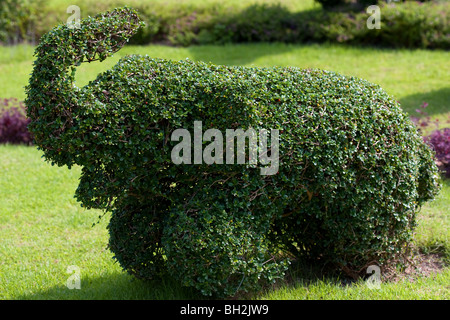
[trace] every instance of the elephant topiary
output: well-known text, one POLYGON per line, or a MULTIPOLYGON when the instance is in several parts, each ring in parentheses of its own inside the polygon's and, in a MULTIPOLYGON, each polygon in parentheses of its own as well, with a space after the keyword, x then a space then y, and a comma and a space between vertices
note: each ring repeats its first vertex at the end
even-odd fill
POLYGON ((75 67, 86 61, 104 60, 120 49, 142 25, 136 11, 126 7, 82 20, 79 29, 60 25, 44 35, 36 49, 36 59, 27 89, 27 112, 32 121, 28 127, 46 159, 59 166, 81 165, 82 173, 75 197, 87 208, 98 208, 111 213, 109 246, 121 267, 142 280, 172 275, 184 285, 195 287, 205 295, 228 296, 240 291, 256 290, 258 285, 282 278, 293 256, 333 264, 345 270, 357 272, 373 260, 383 263, 399 254, 411 239, 416 222, 415 215, 421 205, 435 196, 439 190, 438 171, 433 161, 433 152, 425 145, 414 126, 395 100, 381 88, 364 80, 327 71, 289 67, 257 68, 215 65, 187 60, 172 61, 136 55, 125 56, 113 67, 82 88, 74 86, 75 67), (277 162, 268 163, 261 155, 264 145, 257 145, 261 162, 259 166, 251 159, 250 134, 240 162, 222 163, 220 156, 235 154, 228 149, 222 154, 217 147, 218 133, 227 131, 279 133, 268 138, 264 155, 277 162), (182 161, 174 161, 173 152, 182 143, 173 136, 177 128, 192 133, 200 122, 202 131, 199 153, 183 149, 182 161), (206 138, 206 129, 215 129, 214 134, 206 138), (261 170, 275 168, 274 172, 263 174, 261 170), (205 162, 208 155, 215 161, 205 162))

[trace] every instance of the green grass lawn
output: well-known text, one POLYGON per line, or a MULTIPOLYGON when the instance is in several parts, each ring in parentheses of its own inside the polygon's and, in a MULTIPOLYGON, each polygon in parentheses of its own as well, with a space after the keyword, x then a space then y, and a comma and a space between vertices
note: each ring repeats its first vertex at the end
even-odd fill
MULTIPOLYGON (((83 210, 73 197, 80 173, 80 168, 74 167, 70 170, 65 167, 52 166, 41 158, 41 152, 33 147, 0 145, 0 299, 202 299, 195 291, 181 287, 170 279, 148 283, 137 280, 123 272, 113 259, 110 251, 106 248, 108 239, 107 229, 108 215, 99 220, 102 212, 95 210, 83 210), (78 266, 80 273, 80 289, 69 289, 66 284, 71 274, 66 272, 69 266, 78 266)), ((292 281, 282 282, 250 298, 257 299, 450 299, 450 267, 446 267, 438 274, 426 277, 422 276, 411 282, 409 278, 394 282, 383 282, 379 289, 370 289, 364 281, 345 286, 336 278, 323 278, 313 270, 294 264, 288 274, 292 281)), ((415 244, 424 251, 449 255, 450 241, 449 221, 450 181, 447 180, 438 198, 424 207, 420 214, 415 244)))
MULTIPOLYGON (((444 125, 450 116, 450 54, 445 51, 376 49, 372 48, 360 48, 336 45, 297 45, 275 44, 243 44, 223 46, 194 46, 186 48, 179 48, 156 45, 144 46, 127 46, 110 58, 101 63, 82 64, 77 71, 77 85, 82 86, 95 78, 97 74, 110 68, 123 56, 129 54, 147 54, 153 57, 180 60, 185 58, 228 65, 263 66, 295 66, 301 68, 319 68, 359 77, 380 85, 400 102, 404 110, 411 115, 417 115, 415 111, 424 102, 430 103, 427 110, 433 119, 439 119, 444 125)), ((27 83, 32 69, 34 47, 21 45, 12 47, 0 47, 0 98, 15 97, 19 99, 25 99, 24 87, 27 83)))
MULTIPOLYGON (((293 0, 280 0, 276 1, 272 0, 229 0, 225 2, 221 0, 152 0, 152 6, 165 6, 171 9, 183 5, 196 7, 201 6, 221 5, 221 6, 237 8, 244 8, 253 4, 259 4, 264 3, 271 4, 278 3, 294 11, 298 11, 321 7, 318 3, 313 0, 303 0, 299 1, 293 0)), ((50 0, 46 2, 46 6, 55 9, 60 9, 63 13, 67 7, 75 3, 71 0, 50 0)), ((142 0, 102 0, 102 5, 106 7, 114 7, 124 3, 132 7, 134 3, 142 3, 142 0)), ((92 0, 78 0, 76 4, 82 7, 92 3, 96 4, 96 1, 92 0)))
POLYGON ((52 166, 41 159, 41 153, 33 147, 0 145, 0 299, 137 299, 141 298, 166 299, 191 297, 193 294, 169 282, 157 283, 148 285, 135 280, 121 271, 120 267, 112 261, 112 255, 106 247, 108 238, 106 227, 108 218, 98 219, 102 212, 83 210, 73 197, 80 173, 78 166, 70 170, 65 167, 52 166), (81 289, 69 290, 66 285, 71 274, 67 274, 67 268, 73 265, 80 267, 81 289))

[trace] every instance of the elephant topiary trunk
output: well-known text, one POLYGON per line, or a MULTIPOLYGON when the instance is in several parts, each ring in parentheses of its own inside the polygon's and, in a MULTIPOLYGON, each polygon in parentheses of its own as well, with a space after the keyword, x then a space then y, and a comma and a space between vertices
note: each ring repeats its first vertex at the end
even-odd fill
MULTIPOLYGON (((327 71, 286 67, 260 68, 221 66, 188 60, 172 61, 137 55, 125 56, 113 67, 82 88, 74 86, 75 68, 82 62, 105 59, 121 48, 142 24, 135 10, 125 7, 81 21, 81 27, 73 30, 62 24, 45 35, 36 49, 36 59, 27 90, 27 112, 32 121, 29 128, 46 159, 60 166, 81 165, 82 173, 76 196, 83 206, 111 212, 109 247, 122 267, 140 279, 149 279, 171 276, 207 295, 228 296, 240 291, 256 290, 258 286, 282 277, 293 257, 331 263, 345 270, 361 271, 371 261, 383 263, 397 256, 411 239, 416 223, 416 212, 424 202, 433 199, 439 190, 438 171, 433 161, 433 154, 397 102, 381 88, 364 80, 327 71), (224 134, 229 130, 278 132, 267 141, 267 155, 276 155, 273 142, 277 142, 277 170, 271 174, 260 174, 270 163, 252 163, 249 141, 243 163, 221 163, 219 149, 214 149, 214 162, 194 161, 195 156, 204 161, 212 145, 217 146, 219 135, 205 139, 208 128, 224 134), (175 163, 173 153, 180 142, 173 135, 177 128, 193 134, 199 121, 202 127, 201 154, 183 149, 183 161, 175 163)), ((223 159, 232 154, 227 148, 223 159)))

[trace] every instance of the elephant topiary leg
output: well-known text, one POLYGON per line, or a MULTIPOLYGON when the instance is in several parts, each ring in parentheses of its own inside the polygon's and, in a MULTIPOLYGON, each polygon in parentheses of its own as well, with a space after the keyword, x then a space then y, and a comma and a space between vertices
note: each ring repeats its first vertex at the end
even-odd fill
POLYGON ((288 262, 282 259, 271 249, 266 237, 270 227, 270 215, 266 214, 264 219, 254 220, 252 213, 234 205, 232 197, 227 197, 222 193, 212 193, 203 195, 198 203, 207 203, 203 206, 191 207, 178 206, 171 211, 169 218, 165 223, 162 240, 163 247, 168 259, 167 264, 169 273, 180 280, 185 286, 193 286, 206 295, 227 296, 258 287, 261 279, 270 281, 278 277, 283 277, 288 262))
POLYGON ((165 261, 161 244, 162 226, 159 216, 158 205, 148 206, 127 205, 114 210, 111 217, 108 227, 110 237, 109 242, 109 248, 114 253, 114 257, 125 271, 138 278, 147 280, 159 278, 165 273, 165 261))

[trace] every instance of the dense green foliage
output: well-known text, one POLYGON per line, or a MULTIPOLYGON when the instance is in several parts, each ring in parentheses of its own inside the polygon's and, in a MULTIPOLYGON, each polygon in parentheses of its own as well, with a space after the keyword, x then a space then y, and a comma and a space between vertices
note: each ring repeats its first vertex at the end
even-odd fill
MULTIPOLYGON (((369 0, 359 0, 357 4, 347 5, 347 0, 330 2, 346 2, 339 9, 323 10, 320 6, 306 11, 295 12, 284 5, 261 3, 239 8, 230 7, 225 4, 217 5, 199 3, 195 5, 191 3, 169 6, 159 3, 134 3, 145 24, 130 41, 135 44, 146 44, 154 42, 161 42, 185 46, 198 43, 205 44, 269 41, 292 43, 325 42, 392 47, 444 49, 450 49, 450 29, 448 21, 450 14, 450 3, 431 1, 423 3, 414 1, 389 3, 380 0, 381 29, 368 29, 366 23, 371 14, 367 13, 365 7, 377 1, 369 0)), ((30 4, 25 0, 20 0, 16 6, 9 0, 2 0, 5 9, 0 9, 0 31, 0 41, 12 41, 19 32, 19 39, 33 40, 28 32, 33 32, 33 36, 36 40, 43 34, 49 31, 53 25, 68 18, 68 14, 59 5, 57 10, 36 3, 30 4)), ((80 2, 81 17, 92 16, 107 9, 127 2, 123 0, 111 1, 107 3, 90 0, 80 2)))
POLYGON ((281 5, 253 5, 242 11, 231 14, 223 14, 217 13, 213 19, 202 19, 201 15, 185 24, 183 19, 177 20, 182 26, 183 33, 171 39, 181 39, 176 44, 196 43, 212 43, 260 41, 277 41, 291 43, 325 42, 392 47, 450 49, 450 26, 447 18, 450 14, 450 3, 425 3, 410 2, 405 4, 389 5, 380 2, 380 29, 371 29, 367 27, 367 20, 371 15, 364 10, 350 11, 343 10, 339 11, 313 10, 298 12, 291 12, 281 5), (182 36, 188 34, 187 38, 182 36))
POLYGON ((291 68, 254 68, 221 66, 190 61, 171 61, 136 55, 123 57, 115 67, 101 74, 84 88, 76 88, 73 83, 76 65, 84 61, 103 60, 121 47, 141 25, 135 11, 124 8, 82 21, 81 28, 73 29, 60 25, 45 35, 36 50, 37 57, 27 90, 27 112, 32 121, 29 128, 47 159, 58 165, 81 165, 82 173, 76 197, 86 207, 111 211, 109 246, 124 269, 140 278, 149 279, 169 274, 185 285, 195 287, 204 294, 232 295, 241 290, 253 290, 260 284, 283 276, 291 256, 332 263, 347 271, 356 273, 375 260, 382 264, 402 253, 414 230, 416 212, 424 202, 433 198, 439 190, 438 174, 431 150, 423 142, 415 127, 394 99, 378 86, 354 77, 347 77, 328 71, 291 68), (195 120, 202 120, 204 128, 229 129, 280 129, 279 170, 276 175, 260 175, 260 169, 248 164, 177 165, 172 162, 171 151, 175 143, 170 138, 174 129, 185 128, 192 132, 195 120))

